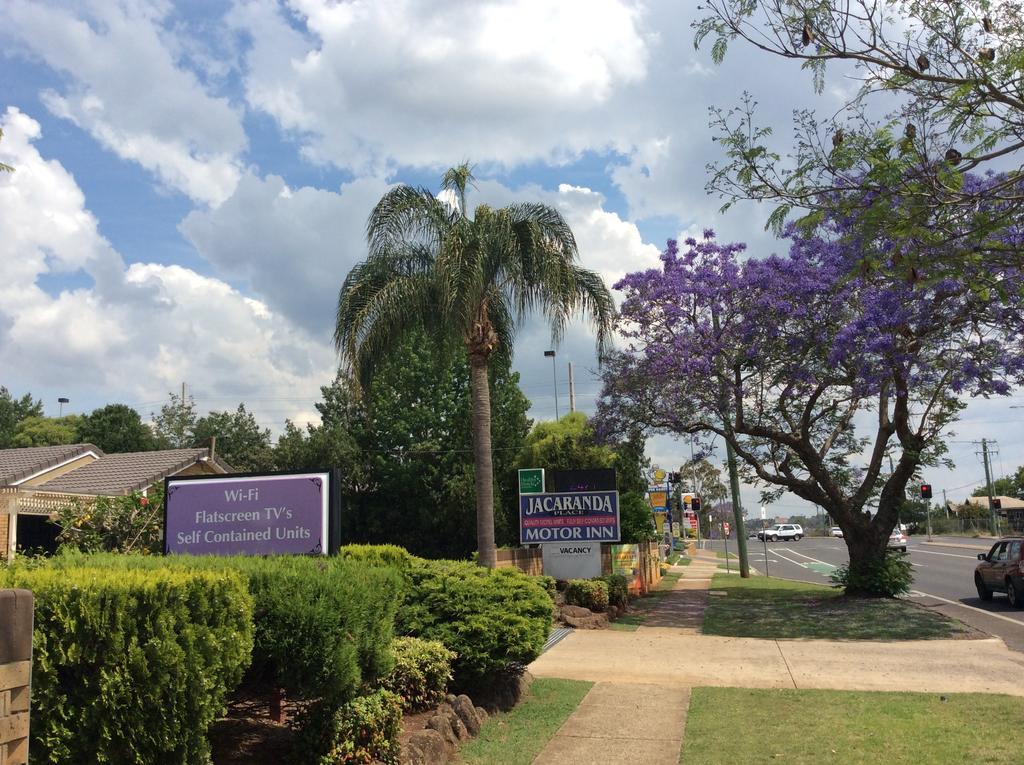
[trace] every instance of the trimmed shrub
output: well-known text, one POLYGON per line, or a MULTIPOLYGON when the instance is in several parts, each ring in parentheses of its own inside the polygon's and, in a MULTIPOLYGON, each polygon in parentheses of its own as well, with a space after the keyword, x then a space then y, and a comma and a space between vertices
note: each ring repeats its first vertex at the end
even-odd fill
POLYGON ((554 599, 557 592, 557 581, 554 577, 541 575, 541 576, 537 577, 538 581, 544 586, 549 596, 554 599))
POLYGON ((608 574, 599 577, 599 580, 604 582, 607 586, 608 590, 608 603, 619 608, 627 607, 629 600, 629 580, 625 575, 619 574, 608 574))
POLYGON ((376 565, 392 566, 401 569, 407 569, 416 558, 403 548, 395 545, 368 545, 352 544, 340 548, 338 554, 340 558, 367 564, 376 565))
POLYGON ((35 592, 35 610, 31 737, 32 762, 150 765, 209 762, 208 727, 223 710, 226 695, 237 685, 251 657, 253 603, 243 577, 228 571, 128 570, 88 567, 58 570, 53 567, 24 568, 16 566, 0 571, 0 586, 23 587, 35 592))
POLYGON ((400 752, 399 735, 401 731, 402 709, 401 697, 392 692, 384 689, 353 699, 335 711, 322 704, 314 705, 304 713, 303 729, 306 733, 302 738, 306 751, 302 762, 311 762, 323 765, 365 764, 379 762, 388 765, 398 765, 400 752), (310 737, 309 732, 317 732, 317 738, 310 737))
POLYGON ((394 668, 381 682, 381 687, 399 695, 404 711, 422 711, 437 705, 444 700, 448 685, 452 678, 451 664, 456 655, 439 642, 411 637, 399 637, 392 644, 395 660, 394 668))
POLYGON ((608 584, 600 579, 576 579, 568 581, 565 593, 566 604, 585 607, 595 612, 602 612, 606 610, 609 604, 609 589, 608 584))
POLYGON ((392 568, 364 566, 353 561, 308 556, 232 557, 174 555, 163 557, 106 554, 96 555, 70 554, 53 557, 51 565, 62 568, 84 566, 123 569, 173 569, 193 571, 234 572, 244 575, 253 598, 254 644, 248 680, 269 687, 283 688, 291 698, 326 699, 339 706, 355 696, 361 684, 374 684, 392 668, 391 645, 395 613, 402 598, 404 585, 400 574, 392 568))
POLYGON ((467 562, 416 560, 405 572, 409 587, 404 604, 399 610, 395 629, 401 634, 439 641, 456 653, 453 668, 455 685, 468 688, 499 674, 519 672, 540 654, 549 632, 552 618, 551 600, 538 580, 513 569, 486 569, 467 562))

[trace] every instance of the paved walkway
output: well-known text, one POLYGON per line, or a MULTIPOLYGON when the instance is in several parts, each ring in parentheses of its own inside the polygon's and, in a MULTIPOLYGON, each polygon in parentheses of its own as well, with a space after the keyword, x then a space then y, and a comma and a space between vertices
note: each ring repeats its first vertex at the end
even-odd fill
POLYGON ((646 765, 678 765, 691 687, 703 686, 929 692, 936 693, 982 692, 1024 696, 1019 679, 1024 671, 1024 658, 998 639, 903 641, 889 642, 735 638, 699 634, 712 577, 720 561, 701 550, 690 566, 672 568, 683 576, 649 612, 646 621, 634 632, 607 630, 576 630, 528 667, 535 676, 594 681, 596 685, 536 759, 535 765, 562 763, 628 763, 641 761, 646 765))
POLYGON ((534 765, 583 765, 625 763, 643 763, 647 765, 677 765, 682 744, 690 693, 690 689, 632 683, 599 682, 595 684, 576 710, 567 720, 534 761, 534 765))

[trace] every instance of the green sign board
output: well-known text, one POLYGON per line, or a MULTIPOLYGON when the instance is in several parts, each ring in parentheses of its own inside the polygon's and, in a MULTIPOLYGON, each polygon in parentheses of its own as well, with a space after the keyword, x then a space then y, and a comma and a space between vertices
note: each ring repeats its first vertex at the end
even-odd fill
POLYGON ((519 484, 519 494, 525 494, 544 493, 545 489, 544 469, 540 468, 522 469, 518 470, 519 484))

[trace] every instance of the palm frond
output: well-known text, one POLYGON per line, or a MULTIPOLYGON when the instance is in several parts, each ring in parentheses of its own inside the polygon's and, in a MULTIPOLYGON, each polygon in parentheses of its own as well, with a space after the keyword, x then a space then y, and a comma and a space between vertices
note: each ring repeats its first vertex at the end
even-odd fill
POLYGON ((442 189, 452 192, 456 195, 459 206, 459 212, 462 217, 466 217, 468 211, 466 205, 466 187, 473 185, 474 177, 472 173, 472 168, 468 162, 464 162, 446 171, 442 178, 441 185, 442 189))
POLYGON ((452 214, 429 190, 401 185, 389 190, 379 201, 368 218, 366 233, 369 254, 371 258, 389 250, 394 250, 403 244, 415 243, 436 249, 450 224, 452 214))

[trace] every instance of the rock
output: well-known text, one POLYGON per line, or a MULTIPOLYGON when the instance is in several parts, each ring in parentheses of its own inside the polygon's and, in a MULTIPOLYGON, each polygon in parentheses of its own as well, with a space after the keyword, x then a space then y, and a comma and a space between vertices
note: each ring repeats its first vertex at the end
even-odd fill
POLYGON ((450 693, 445 696, 445 702, 450 705, 454 706, 457 696, 450 693))
POLYGON ((566 605, 561 607, 561 614, 563 618, 568 617, 588 617, 592 615, 592 612, 588 609, 584 607, 571 605, 566 605))
POLYGON ((591 614, 585 617, 580 617, 564 616, 563 621, 569 626, 578 629, 601 629, 606 627, 608 623, 608 615, 605 613, 591 614))
POLYGON ((425 758, 424 753, 410 741, 402 746, 399 759, 399 765, 431 765, 425 758))
POLYGON ((471 736, 475 736, 479 734, 481 725, 481 721, 478 716, 472 701, 468 696, 463 694, 457 697, 456 701, 453 705, 453 709, 471 736))
POLYGON ((408 747, 417 750, 422 759, 413 765, 442 765, 447 761, 448 751, 445 740, 442 734, 433 729, 428 728, 413 733, 410 738, 408 747))
POLYGON ((471 735, 467 727, 452 705, 445 703, 440 705, 436 710, 438 714, 442 714, 446 716, 453 731, 459 741, 470 739, 471 735))
POLYGON ((476 706, 475 710, 480 721, 482 726, 487 720, 489 715, 485 708, 481 706, 476 706))
POLYGON ((617 606, 609 606, 607 610, 608 616, 611 621, 617 618, 619 612, 617 606))
POLYGON ((443 714, 436 714, 429 719, 425 727, 436 732, 442 737, 446 747, 457 748, 459 739, 452 728, 447 715, 443 714))

